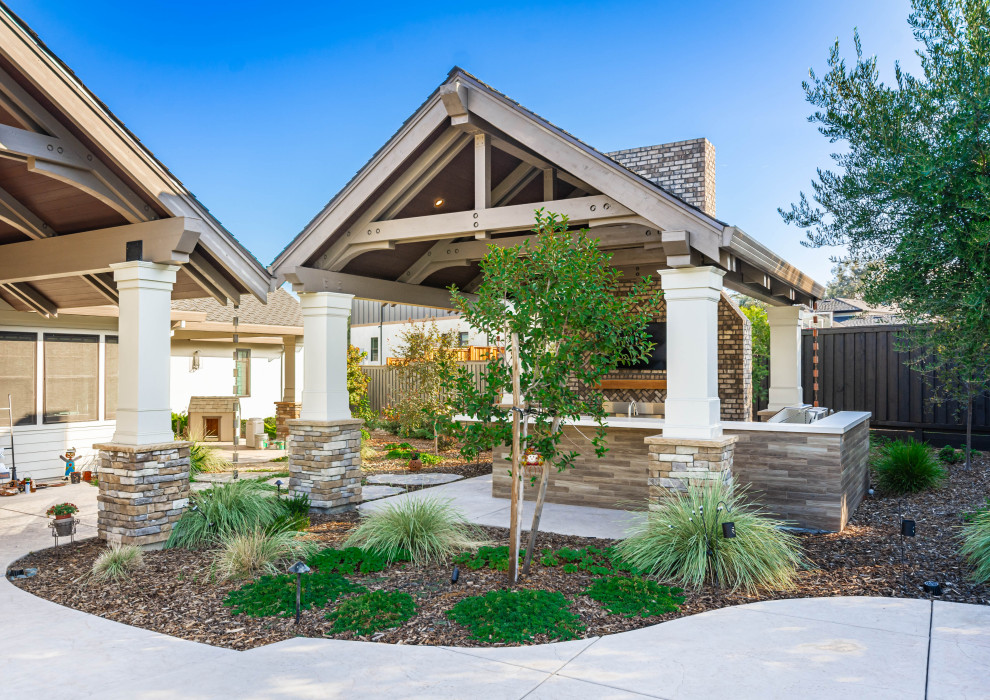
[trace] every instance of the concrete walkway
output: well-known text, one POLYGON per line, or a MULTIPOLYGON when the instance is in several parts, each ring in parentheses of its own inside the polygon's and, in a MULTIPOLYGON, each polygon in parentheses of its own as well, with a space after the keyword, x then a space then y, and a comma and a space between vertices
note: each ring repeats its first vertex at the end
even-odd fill
MULTIPOLYGON (((990 698, 990 607, 902 599, 843 598, 772 601, 714 611, 623 634, 535 647, 477 649, 404 646, 299 638, 242 653, 181 640, 88 615, 32 596, 3 579, 0 583, 0 641, 4 663, 0 679, 0 696, 15 698, 54 692, 61 698, 127 698, 148 699, 385 697, 390 698, 801 698, 990 698)), ((85 484, 0 500, 0 561, 7 563, 33 549, 51 546, 52 540, 43 512, 50 504, 69 500, 82 508, 79 537, 95 534, 96 489, 85 484)), ((487 509, 475 487, 473 508, 487 509)), ((563 511, 555 522, 566 521, 569 511, 563 511)), ((588 533, 589 522, 574 527, 588 533)), ((439 488, 463 487, 466 481, 439 488)))

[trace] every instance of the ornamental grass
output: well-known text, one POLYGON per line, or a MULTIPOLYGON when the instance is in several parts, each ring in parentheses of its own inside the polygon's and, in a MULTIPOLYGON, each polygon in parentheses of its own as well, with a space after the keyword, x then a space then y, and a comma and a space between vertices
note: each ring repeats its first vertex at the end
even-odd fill
POLYGON ((90 576, 92 580, 99 582, 117 582, 125 580, 137 569, 143 566, 143 552, 139 547, 128 544, 113 543, 106 547, 97 557, 93 563, 90 576))

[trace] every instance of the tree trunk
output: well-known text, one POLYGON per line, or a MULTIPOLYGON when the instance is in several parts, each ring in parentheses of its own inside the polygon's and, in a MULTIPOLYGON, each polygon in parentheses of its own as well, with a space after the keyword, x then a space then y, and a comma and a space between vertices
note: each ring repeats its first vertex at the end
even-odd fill
MULTIPOLYGON (((545 461, 541 475, 541 480, 537 500, 535 506, 528 544, 525 557, 523 569, 523 574, 528 575, 530 570, 532 558, 536 548, 536 541, 539 529, 550 473, 550 464, 545 461)), ((555 416, 551 428, 551 434, 555 434, 560 428, 560 418, 555 416)))
POLYGON ((973 395, 972 386, 968 384, 967 401, 967 416, 966 433, 965 456, 965 469, 969 470, 971 466, 972 438, 972 421, 973 395))
POLYGON ((521 533, 521 516, 522 506, 521 502, 520 445, 520 411, 518 410, 521 398, 520 379, 519 344, 518 335, 514 332, 511 337, 512 351, 512 436, 510 514, 509 573, 509 582, 511 586, 518 582, 518 563, 521 533))

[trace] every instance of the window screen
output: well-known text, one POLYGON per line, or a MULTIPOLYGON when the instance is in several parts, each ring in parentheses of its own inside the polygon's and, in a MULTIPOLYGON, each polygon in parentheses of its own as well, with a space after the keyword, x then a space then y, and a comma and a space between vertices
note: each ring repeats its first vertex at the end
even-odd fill
MULTIPOLYGON (((36 393, 37 333, 25 333, 0 332, 0 406, 7 407, 9 393, 13 407, 13 421, 15 425, 33 425, 37 422, 36 412, 37 400, 36 393)), ((0 421, 5 425, 9 419, 5 411, 0 411, 0 421)))
POLYGON ((119 345, 117 336, 106 336, 105 341, 105 420, 115 420, 116 416, 118 397, 118 376, 119 370, 118 359, 119 355, 118 351, 119 345))
POLYGON ((250 396, 250 349, 236 349, 234 395, 236 396, 250 396))
POLYGON ((94 335, 44 334, 44 424, 90 421, 98 420, 98 367, 99 337, 94 335))
POLYGON ((370 347, 370 362, 378 362, 379 354, 379 338, 372 337, 370 347))

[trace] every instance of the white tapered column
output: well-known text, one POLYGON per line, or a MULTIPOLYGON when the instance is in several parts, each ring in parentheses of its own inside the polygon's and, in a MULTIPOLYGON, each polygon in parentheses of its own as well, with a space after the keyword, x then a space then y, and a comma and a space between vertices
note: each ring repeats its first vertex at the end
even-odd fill
POLYGON ((803 404, 803 393, 801 381, 801 318, 802 308, 797 306, 768 307, 767 312, 770 331, 770 383, 767 410, 778 411, 786 407, 803 404))
POLYGON ((347 343, 348 321, 351 310, 353 295, 328 292, 299 293, 303 321, 305 350, 302 401, 300 419, 314 421, 330 421, 351 419, 346 379, 347 367, 347 343))
POLYGON ((170 401, 171 292, 176 278, 177 266, 135 261, 111 265, 119 296, 119 350, 118 405, 113 443, 125 445, 146 445, 173 441, 170 401))
POLYGON ((716 439, 722 436, 718 390, 718 309, 724 271, 714 267, 696 267, 659 270, 666 305, 667 325, 667 389, 663 434, 664 438, 705 439, 716 439))

